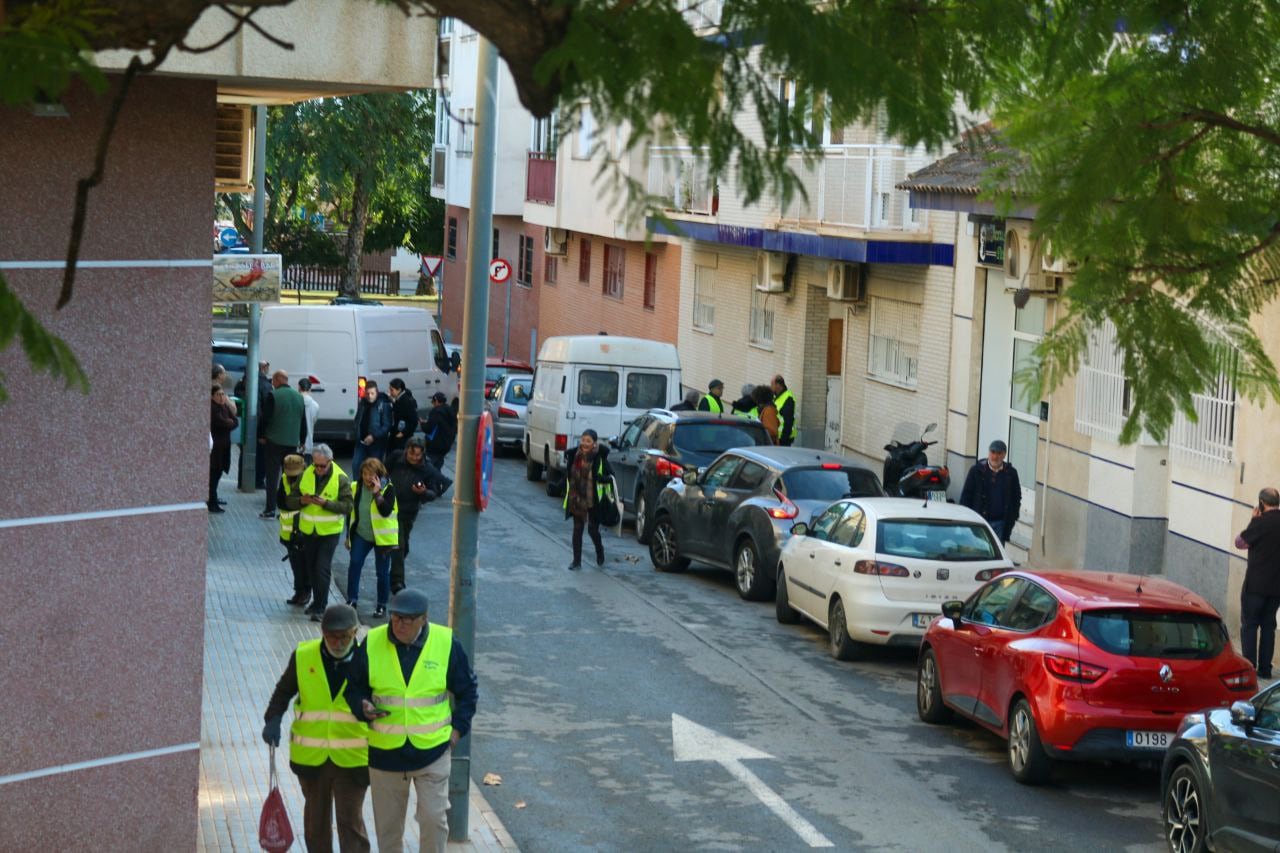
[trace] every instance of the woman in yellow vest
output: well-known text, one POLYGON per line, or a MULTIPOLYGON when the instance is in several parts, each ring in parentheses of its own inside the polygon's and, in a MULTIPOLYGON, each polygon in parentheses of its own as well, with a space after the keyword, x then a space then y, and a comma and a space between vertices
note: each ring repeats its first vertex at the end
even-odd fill
POLYGON ((324 638, 302 642, 291 656, 266 708, 263 738, 271 747, 280 745, 282 717, 291 700, 297 695, 289 738, 290 764, 304 794, 304 835, 308 851, 332 851, 332 827, 336 817, 339 848, 344 853, 366 853, 371 849, 363 815, 363 804, 369 786, 368 757, 368 726, 354 715, 346 698, 347 685, 344 670, 356 652, 357 613, 345 604, 335 604, 326 608, 320 622, 324 638))
POLYGON ((369 457, 362 462, 357 483, 353 484, 353 502, 346 542, 351 558, 347 581, 347 605, 357 607, 362 568, 370 552, 374 551, 377 582, 377 599, 375 617, 384 617, 390 593, 390 570, 392 554, 398 547, 398 505, 394 487, 381 460, 369 457))
POLYGON ((597 565, 602 566, 604 562, 603 545, 599 531, 601 506, 606 502, 613 502, 612 478, 613 471, 607 459, 609 450, 608 445, 600 444, 595 430, 587 429, 581 435, 579 445, 566 453, 565 462, 567 477, 565 497, 563 505, 566 518, 573 517, 573 562, 567 567, 571 570, 580 569, 584 527, 589 534, 594 545, 597 565))

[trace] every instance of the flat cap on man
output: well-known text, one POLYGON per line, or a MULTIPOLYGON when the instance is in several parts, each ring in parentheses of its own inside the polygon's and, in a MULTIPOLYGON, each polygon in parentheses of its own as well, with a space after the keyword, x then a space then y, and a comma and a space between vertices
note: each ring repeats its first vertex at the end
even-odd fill
POLYGON ((714 379, 708 384, 708 389, 711 390, 717 388, 724 389, 724 382, 719 379, 714 379))
POLYGON ((427 613, 428 607, 428 599, 424 592, 407 588, 399 591, 392 598, 389 605, 389 612, 407 616, 418 616, 427 613))
POLYGON ((345 631, 357 627, 359 623, 357 611, 349 605, 341 603, 336 603, 327 607, 321 619, 321 630, 327 632, 345 631))
POLYGON ((1004 441, 997 439, 992 441, 989 447, 989 452, 1003 453, 1007 453, 1007 446, 1004 441))

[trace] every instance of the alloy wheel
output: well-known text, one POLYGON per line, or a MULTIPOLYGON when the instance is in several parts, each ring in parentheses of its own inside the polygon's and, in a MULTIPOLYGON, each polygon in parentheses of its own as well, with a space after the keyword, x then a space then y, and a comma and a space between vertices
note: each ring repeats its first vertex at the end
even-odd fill
POLYGON ((1199 850, 1201 809, 1198 789, 1189 773, 1177 775, 1168 795, 1166 805, 1166 830, 1170 849, 1176 853, 1188 853, 1199 850))
POLYGON ((674 562, 677 556, 674 530, 669 520, 663 519, 658 522, 653 532, 652 547, 661 565, 668 566, 674 562))
POLYGON ((636 502, 635 519, 635 528, 637 537, 643 536, 645 527, 646 502, 643 491, 637 496, 636 502))
POLYGON ((1030 752, 1030 728, 1032 724, 1023 708, 1019 707, 1015 710, 1012 722, 1009 741, 1010 759, 1015 772, 1021 772, 1026 767, 1030 752))
POLYGON ((738 589, 744 595, 749 593, 755 583, 755 554, 754 549, 749 543, 745 543, 739 549, 735 570, 738 589))
POLYGON ((936 684, 937 676, 935 661, 932 655, 926 655, 922 661, 919 669, 917 693, 919 706, 923 714, 927 715, 932 710, 933 692, 936 684))

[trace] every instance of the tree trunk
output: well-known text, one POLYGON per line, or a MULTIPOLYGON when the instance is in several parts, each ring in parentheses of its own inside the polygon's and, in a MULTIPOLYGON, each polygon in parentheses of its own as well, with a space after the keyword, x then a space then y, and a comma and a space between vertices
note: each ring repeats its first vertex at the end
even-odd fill
POLYGON ((370 197, 370 193, 367 186, 370 176, 362 170, 355 175, 352 203, 352 214, 347 239, 345 254, 345 268, 338 295, 350 298, 359 297, 364 241, 370 197))

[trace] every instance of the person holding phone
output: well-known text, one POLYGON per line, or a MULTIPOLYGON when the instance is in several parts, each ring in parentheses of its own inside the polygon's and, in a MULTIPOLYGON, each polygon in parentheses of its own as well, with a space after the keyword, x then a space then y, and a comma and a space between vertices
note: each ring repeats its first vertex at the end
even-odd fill
POLYGON ((347 605, 357 607, 362 568, 370 552, 374 552, 377 583, 377 602, 374 617, 384 617, 390 593, 390 568, 392 555, 399 547, 398 503, 395 489, 381 460, 369 457, 362 462, 357 482, 352 486, 353 502, 345 545, 351 553, 347 581, 347 605))
POLYGON ((1269 679, 1273 676, 1272 661, 1274 656, 1277 612, 1280 608, 1280 511, 1280 490, 1268 487, 1261 490, 1249 524, 1236 539, 1236 547, 1248 550, 1246 573, 1241 592, 1241 654, 1252 663, 1260 679, 1269 679))
POLYGON ((451 486, 453 481, 443 475, 425 456, 425 443, 422 436, 416 435, 409 439, 404 450, 389 453, 386 465, 400 505, 398 509, 399 535, 398 547, 391 556, 390 588, 393 595, 405 586, 405 562, 411 550, 411 534, 422 505, 443 495, 451 486))

